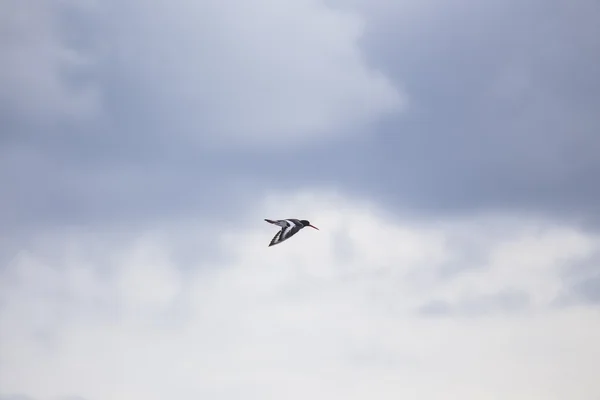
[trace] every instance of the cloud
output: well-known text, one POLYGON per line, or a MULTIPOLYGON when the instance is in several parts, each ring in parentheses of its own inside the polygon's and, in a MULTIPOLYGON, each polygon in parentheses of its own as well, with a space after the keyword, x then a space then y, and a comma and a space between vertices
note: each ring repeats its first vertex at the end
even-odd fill
MULTIPOLYGON (((42 0, 8 0, 1 4, 1 21, 4 33, 0 39, 0 46, 4 54, 2 68, 0 72, 0 116, 5 120, 18 118, 28 120, 30 124, 46 126, 48 122, 54 123, 65 118, 78 121, 97 115, 99 103, 97 88, 85 82, 78 84, 69 77, 72 72, 89 68, 91 61, 88 54, 80 52, 68 45, 64 40, 61 29, 60 13, 63 8, 75 7, 76 2, 66 1, 62 4, 52 5, 42 0)), ((83 8, 83 3, 76 6, 83 8)))
POLYGON ((357 43, 364 27, 360 14, 336 10, 319 1, 299 0, 279 4, 263 0, 239 1, 226 5, 217 1, 209 1, 198 4, 180 0, 164 4, 156 1, 150 8, 147 2, 131 0, 119 4, 111 21, 113 50, 109 63, 117 59, 121 77, 150 92, 153 107, 161 112, 160 129, 168 128, 169 134, 181 134, 206 147, 241 146, 261 149, 302 144, 350 134, 376 118, 401 109, 405 98, 381 72, 368 65, 357 43))
POLYGON ((99 128, 83 130, 96 136, 98 130, 110 138, 112 130, 117 130, 116 137, 127 135, 126 129, 142 130, 145 140, 164 140, 175 138, 199 148, 251 148, 256 150, 306 144, 362 134, 373 120, 403 110, 407 97, 379 71, 367 63, 358 44, 364 25, 360 14, 334 9, 317 0, 297 0, 280 4, 263 0, 239 1, 226 5, 217 1, 193 2, 178 0, 166 4, 136 0, 110 1, 76 7, 70 2, 52 5, 36 0, 26 2, 12 1, 4 5, 11 33, 3 45, 12 57, 1 78, 7 90, 2 96, 12 115, 16 107, 24 113, 41 117, 71 116, 76 113, 97 111, 99 128), (88 83, 80 90, 77 83, 83 80, 88 83))
MULTIPOLYGON (((28 230, 69 223, 92 225, 125 218, 135 221, 220 207, 243 196, 250 202, 264 189, 262 168, 274 169, 266 155, 304 153, 299 149, 371 135, 370 123, 403 110, 408 96, 368 62, 358 44, 365 26, 360 13, 337 10, 317 1, 297 0, 280 5, 258 0, 231 3, 174 1, 166 4, 132 0, 85 3, 32 1, 3 3, 12 33, 3 45, 14 54, 5 75, 5 104, 0 105, 0 117, 7 133, 1 137, 0 179, 8 194, 0 202, 0 225, 10 230, 28 230), (94 102, 88 102, 86 93, 93 94, 94 102)), ((292 168, 287 162, 276 169, 292 168)), ((234 216, 234 206, 226 211, 234 216)))
MULTIPOLYGON (((541 215, 597 228, 600 198, 594 179, 598 174, 598 88, 593 66, 598 64, 596 1, 578 0, 563 7, 538 0, 493 2, 483 7, 468 0, 450 5, 436 0, 424 2, 313 2, 298 0, 278 6, 256 0, 223 7, 220 2, 152 4, 136 0, 113 1, 80 7, 72 3, 10 2, 14 9, 29 7, 45 33, 35 36, 86 59, 84 65, 50 57, 36 46, 23 44, 24 32, 35 32, 31 21, 6 23, 19 27, 7 48, 22 50, 41 61, 22 65, 43 67, 37 76, 61 83, 61 96, 85 105, 70 90, 80 84, 98 94, 96 118, 74 121, 63 116, 60 125, 48 125, 35 114, 14 113, 19 102, 10 97, 0 112, 3 129, 0 163, 0 179, 8 194, 0 202, 0 226, 11 230, 67 223, 93 225, 110 220, 160 218, 188 212, 216 215, 216 209, 235 220, 242 205, 237 200, 257 201, 265 189, 334 186, 358 196, 367 196, 394 211, 433 217, 491 211, 541 215), (66 77, 55 72, 62 61, 69 65, 66 77)), ((63 103, 36 92, 35 99, 61 108, 63 103)), ((11 96, 30 92, 25 89, 5 92, 11 96)))
POLYGON ((565 287, 561 296, 556 302, 563 306, 568 306, 574 303, 585 302, 592 304, 600 304, 600 253, 596 252, 588 257, 572 265, 570 265, 563 270, 563 279, 565 283, 565 287))
POLYGON ((4 396, 0 395, 0 400, 36 400, 27 396, 17 395, 10 395, 4 396))
MULTIPOLYGON (((377 143, 367 150, 378 155, 376 160, 355 165, 350 161, 335 171, 350 170, 349 176, 365 176, 359 187, 354 180, 356 190, 376 192, 391 206, 398 204, 430 213, 471 213, 474 209, 523 211, 527 213, 541 213, 597 226, 599 192, 592 178, 600 172, 600 163, 595 155, 600 149, 598 110, 600 94, 597 77, 592 68, 600 59, 598 8, 598 2, 582 0, 560 5, 537 0, 488 2, 484 5, 471 1, 449 3, 433 0, 424 2, 358 1, 352 2, 366 18, 368 28, 363 41, 363 49, 372 63, 378 65, 396 82, 402 82, 411 99, 410 113, 378 128, 377 143)), ((365 149, 358 149, 354 156, 365 153, 365 149)))
POLYGON ((470 296, 455 303, 451 304, 445 301, 435 300, 427 303, 420 307, 419 311, 426 315, 446 315, 450 314, 463 315, 480 315, 491 314, 497 312, 507 312, 512 313, 521 310, 526 309, 529 304, 529 295, 524 291, 507 289, 497 293, 477 296, 470 296))
POLYGON ((576 223, 597 223, 599 193, 594 179, 598 174, 598 88, 594 67, 599 59, 597 1, 577 0, 565 6, 539 1, 476 3, 328 1, 293 0, 281 5, 263 0, 218 2, 116 0, 88 2, 7 1, 0 6, 5 35, 0 44, 9 59, 0 73, 0 183, 4 190, 0 202, 0 383, 5 398, 60 399, 75 395, 86 399, 241 398, 437 398, 586 399, 600 396, 596 375, 599 237, 578 228, 576 223), (281 246, 266 248, 275 230, 261 218, 306 217, 322 229, 303 233, 281 246))
POLYGON ((486 219, 430 222, 390 218, 370 201, 349 198, 340 193, 308 191, 290 194, 273 193, 248 214, 277 218, 294 214, 310 219, 321 231, 303 231, 283 246, 266 247, 275 229, 261 220, 242 219, 235 229, 207 227, 198 221, 183 220, 124 232, 116 226, 105 234, 81 230, 53 233, 27 245, 2 273, 0 321, 0 385, 5 393, 24 393, 40 400, 77 393, 87 399, 161 399, 166 397, 261 398, 270 396, 292 398, 362 398, 375 393, 381 399, 416 395, 424 399, 456 398, 477 399, 494 395, 507 398, 592 399, 600 394, 594 367, 600 326, 595 309, 584 303, 558 309, 553 303, 563 288, 562 269, 592 256, 600 247, 600 237, 543 220, 508 219, 490 214, 486 219), (480 312, 429 318, 418 313, 421 306, 436 300, 462 305, 480 297, 488 300, 480 312), (467 265, 473 247, 484 243, 485 255, 471 259, 472 266, 441 279, 445 266, 460 258, 467 265), (517 308, 505 307, 507 299, 502 293, 523 293, 530 300, 517 308), (202 248, 193 246, 209 238, 221 257, 206 257, 202 248), (564 375, 575 369, 578 373, 565 380, 564 375))

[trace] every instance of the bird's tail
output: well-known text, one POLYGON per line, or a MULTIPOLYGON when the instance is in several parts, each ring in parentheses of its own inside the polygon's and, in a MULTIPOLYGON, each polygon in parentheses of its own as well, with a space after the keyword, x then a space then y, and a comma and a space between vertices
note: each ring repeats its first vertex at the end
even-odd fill
POLYGON ((265 221, 269 223, 274 224, 276 223, 276 221, 268 219, 265 219, 265 221))

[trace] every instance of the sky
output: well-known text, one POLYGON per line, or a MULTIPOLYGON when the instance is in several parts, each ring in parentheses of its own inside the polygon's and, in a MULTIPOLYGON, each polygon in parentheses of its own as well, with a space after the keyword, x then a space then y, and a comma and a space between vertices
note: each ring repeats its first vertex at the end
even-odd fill
POLYGON ((553 1, 329 0, 144 1, 140 0, 4 0, 0 5, 0 188, 0 400, 294 399, 545 400, 595 400, 599 398, 600 322, 600 116, 600 4, 594 0, 553 1), (306 218, 321 230, 304 230, 281 245, 267 247, 277 230, 263 219, 306 218))

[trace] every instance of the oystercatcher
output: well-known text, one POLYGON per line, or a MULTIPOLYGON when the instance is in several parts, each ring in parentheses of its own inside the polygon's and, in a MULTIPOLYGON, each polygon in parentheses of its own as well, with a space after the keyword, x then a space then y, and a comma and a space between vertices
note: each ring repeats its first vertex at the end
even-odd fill
POLYGON ((320 229, 310 224, 311 223, 307 220, 290 219, 276 220, 265 219, 266 222, 276 225, 281 227, 281 230, 277 232, 270 243, 268 247, 281 243, 294 235, 298 232, 305 227, 309 226, 315 229, 319 230, 320 229))

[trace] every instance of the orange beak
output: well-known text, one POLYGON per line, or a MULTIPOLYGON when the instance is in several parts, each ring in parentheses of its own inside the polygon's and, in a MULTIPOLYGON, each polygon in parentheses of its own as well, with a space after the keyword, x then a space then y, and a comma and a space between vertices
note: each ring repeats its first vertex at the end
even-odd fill
POLYGON ((317 230, 318 230, 320 229, 312 225, 307 225, 317 230))

